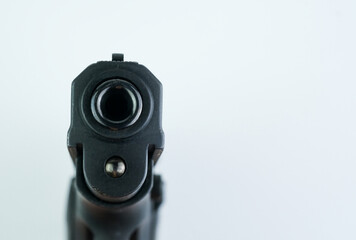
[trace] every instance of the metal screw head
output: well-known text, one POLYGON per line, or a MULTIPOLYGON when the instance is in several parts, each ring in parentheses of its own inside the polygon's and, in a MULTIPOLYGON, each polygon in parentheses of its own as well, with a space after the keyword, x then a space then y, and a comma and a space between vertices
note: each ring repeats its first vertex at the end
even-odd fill
POLYGON ((117 178, 121 176, 125 173, 126 167, 125 163, 122 159, 118 157, 115 157, 108 160, 105 165, 105 172, 110 176, 114 178, 117 178))

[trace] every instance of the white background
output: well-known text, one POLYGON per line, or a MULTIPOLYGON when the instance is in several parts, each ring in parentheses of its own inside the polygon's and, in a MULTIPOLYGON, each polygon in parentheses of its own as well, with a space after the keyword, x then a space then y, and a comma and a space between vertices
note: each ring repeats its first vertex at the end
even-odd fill
POLYGON ((74 168, 66 148, 66 137, 70 116, 70 83, 86 66, 99 60, 111 60, 111 52, 124 52, 126 60, 137 61, 147 66, 161 81, 164 87, 164 128, 166 135, 166 148, 156 170, 164 175, 166 186, 165 204, 162 209, 159 233, 159 240, 229 239, 234 240, 347 240, 356 239, 356 81, 355 65, 356 61, 356 2, 351 0, 238 1, 59 1, 1 1, 0 6, 0 168, 0 239, 9 240, 15 239, 54 240, 65 239, 65 210, 70 179, 74 174, 74 168))

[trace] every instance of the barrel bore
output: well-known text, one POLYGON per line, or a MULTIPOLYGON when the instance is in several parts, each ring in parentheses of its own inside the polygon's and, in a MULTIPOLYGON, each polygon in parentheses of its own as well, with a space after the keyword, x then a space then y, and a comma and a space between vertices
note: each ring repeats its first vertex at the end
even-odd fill
POLYGON ((140 94, 133 84, 125 80, 117 79, 113 79, 104 82, 97 87, 92 96, 91 104, 91 108, 94 118, 101 124, 112 129, 121 129, 130 126, 136 122, 139 117, 142 110, 142 99, 140 94))

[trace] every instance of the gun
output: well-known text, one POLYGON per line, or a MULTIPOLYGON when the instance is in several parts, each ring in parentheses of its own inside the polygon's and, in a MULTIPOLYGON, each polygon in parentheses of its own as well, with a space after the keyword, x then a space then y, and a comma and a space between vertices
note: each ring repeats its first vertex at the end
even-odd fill
POLYGON ((153 170, 164 148, 164 135, 161 124, 162 106, 162 86, 158 79, 145 67, 135 62, 124 61, 124 54, 112 54, 112 61, 100 61, 87 67, 72 83, 71 96, 71 122, 67 139, 68 150, 75 166, 76 176, 71 180, 67 212, 68 240, 154 240, 158 216, 158 210, 162 202, 162 181, 160 176, 154 174, 153 170))

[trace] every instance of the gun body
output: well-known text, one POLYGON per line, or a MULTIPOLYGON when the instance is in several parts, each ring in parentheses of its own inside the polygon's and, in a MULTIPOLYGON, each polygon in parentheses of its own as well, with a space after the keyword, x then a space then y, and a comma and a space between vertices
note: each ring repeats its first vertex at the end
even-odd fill
POLYGON ((68 240, 154 240, 157 221, 158 210, 162 200, 162 184, 160 176, 154 175, 153 170, 155 164, 163 151, 164 139, 161 122, 162 88, 160 83, 146 67, 133 62, 124 62, 122 56, 113 54, 113 61, 99 62, 88 67, 72 83, 72 113, 71 124, 68 134, 68 148, 76 168, 76 175, 71 183, 67 214, 68 232, 68 240))

